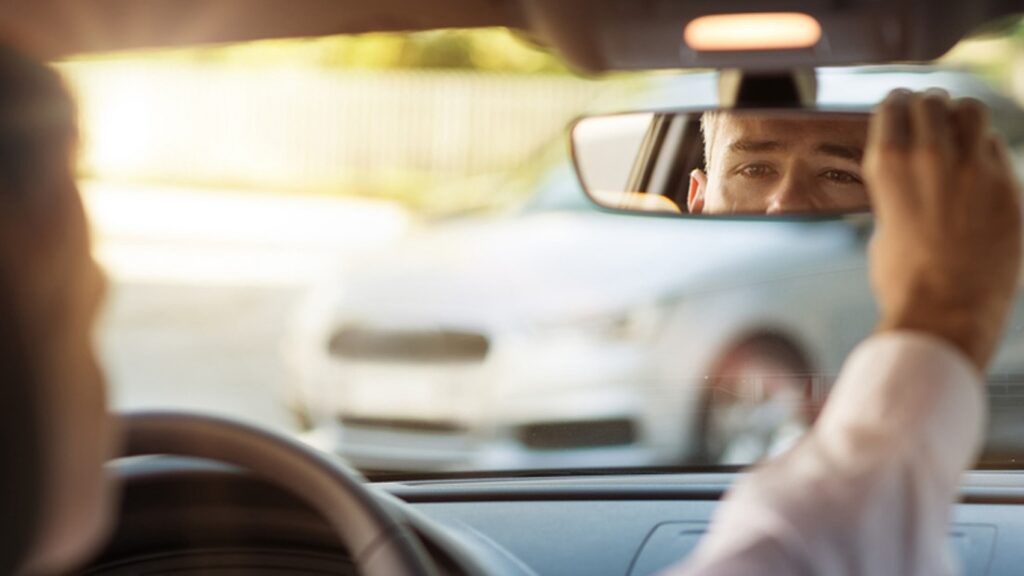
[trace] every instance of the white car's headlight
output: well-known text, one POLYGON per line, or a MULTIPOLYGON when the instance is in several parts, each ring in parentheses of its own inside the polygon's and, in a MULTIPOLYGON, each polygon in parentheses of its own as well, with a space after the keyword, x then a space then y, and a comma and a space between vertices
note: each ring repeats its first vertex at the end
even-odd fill
POLYGON ((583 338, 603 340, 613 342, 649 342, 657 337, 664 322, 664 318, 667 313, 666 308, 652 304, 640 306, 622 313, 593 316, 578 318, 574 321, 564 323, 558 326, 558 332, 565 333, 571 333, 583 338))

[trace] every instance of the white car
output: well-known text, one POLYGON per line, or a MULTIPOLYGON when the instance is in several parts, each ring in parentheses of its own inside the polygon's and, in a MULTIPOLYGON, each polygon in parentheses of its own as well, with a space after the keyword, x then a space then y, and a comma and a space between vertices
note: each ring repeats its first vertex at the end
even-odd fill
MULTIPOLYGON (((701 463, 747 463, 790 445, 813 419, 846 355, 873 327, 876 313, 866 279, 864 250, 871 221, 734 223, 624 217, 590 208, 565 158, 542 177, 535 200, 523 211, 500 219, 465 219, 420 229, 340 280, 314 290, 297 320, 286 350, 294 373, 287 400, 309 427, 308 439, 368 470, 456 470, 660 466, 701 463)), ((972 95, 988 102, 997 125, 1015 146, 1024 139, 1024 117, 1015 105, 966 73, 903 67, 818 72, 820 106, 869 106, 895 87, 944 87, 955 95, 972 95)), ((697 106, 715 103, 715 75, 702 74, 653 79, 644 106, 697 106)), ((1010 331, 995 370, 1024 368, 1022 335, 1010 331)))

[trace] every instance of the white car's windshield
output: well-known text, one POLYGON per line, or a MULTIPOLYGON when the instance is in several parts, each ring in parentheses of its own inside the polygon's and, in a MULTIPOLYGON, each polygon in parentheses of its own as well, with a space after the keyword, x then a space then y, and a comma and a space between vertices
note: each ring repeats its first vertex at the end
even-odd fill
MULTIPOLYGON (((566 125, 589 110, 702 105, 715 102, 708 73, 627 74, 600 79, 577 77, 555 57, 502 30, 458 31, 342 37, 91 57, 59 64, 79 100, 84 136, 80 172, 100 258, 113 284, 100 338, 116 409, 176 408, 230 415, 292 434, 371 473, 432 473, 543 470, 599 471, 745 465, 791 447, 814 422, 845 356, 872 329, 876 314, 864 267, 870 225, 843 222, 751 224, 634 217, 605 212, 589 204, 570 164, 566 125)), ((1023 44, 1018 26, 1005 35, 965 41, 935 66, 822 70, 820 99, 870 105, 879 86, 933 86, 984 100, 1015 152, 1024 144, 1023 44)), ((1024 307, 1018 306, 991 372, 992 416, 983 466, 1012 466, 1024 452, 1024 432, 1015 402, 1024 369, 1024 307)))

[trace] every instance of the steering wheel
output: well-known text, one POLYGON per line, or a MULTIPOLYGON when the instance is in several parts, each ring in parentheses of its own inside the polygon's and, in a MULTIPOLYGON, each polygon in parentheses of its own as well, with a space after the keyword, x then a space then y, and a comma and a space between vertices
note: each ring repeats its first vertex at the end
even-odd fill
POLYGON ((341 462, 286 436, 245 424, 217 417, 175 412, 141 412, 121 415, 121 424, 126 434, 125 456, 166 455, 200 458, 237 466, 303 500, 326 519, 350 553, 361 574, 368 576, 430 576, 438 573, 419 540, 398 514, 386 506, 363 485, 365 479, 357 472, 341 462))

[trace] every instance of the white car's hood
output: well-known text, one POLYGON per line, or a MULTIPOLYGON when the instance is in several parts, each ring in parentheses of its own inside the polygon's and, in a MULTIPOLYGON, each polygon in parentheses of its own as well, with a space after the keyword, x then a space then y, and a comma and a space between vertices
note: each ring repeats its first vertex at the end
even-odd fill
POLYGON ((543 213, 509 218, 466 221, 423 229, 347 273, 338 295, 337 321, 381 327, 433 327, 482 329, 569 322, 620 313, 694 288, 711 275, 726 275, 738 284, 783 273, 783 266, 842 251, 854 242, 842 223, 823 224, 684 221, 672 219, 633 217, 583 211, 543 213))

